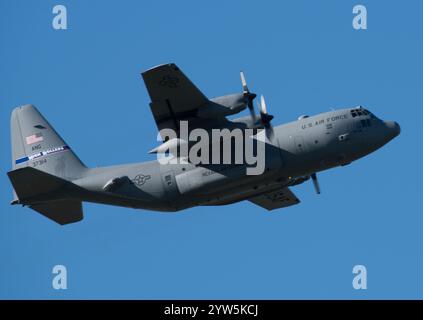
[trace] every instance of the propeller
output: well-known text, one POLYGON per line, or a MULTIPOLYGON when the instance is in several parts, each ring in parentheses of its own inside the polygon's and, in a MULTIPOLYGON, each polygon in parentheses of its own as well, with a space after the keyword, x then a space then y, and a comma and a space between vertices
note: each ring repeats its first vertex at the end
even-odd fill
POLYGON ((311 174, 312 181, 317 194, 318 194, 322 193, 320 192, 320 188, 316 173, 312 173, 314 174, 311 174))
MULTIPOLYGON (((243 71, 240 71, 240 74, 243 91, 244 98, 247 99, 247 105, 249 109, 253 124, 255 127, 257 124, 257 117, 254 108, 253 100, 256 98, 256 94, 250 92, 246 82, 245 76, 243 71)), ((259 106, 260 112, 260 123, 265 127, 267 136, 269 134, 270 139, 273 135, 273 128, 270 122, 274 118, 273 115, 268 114, 266 104, 262 94, 259 106)))
POLYGON ((251 93, 248 88, 245 77, 243 71, 240 71, 240 74, 243 91, 244 98, 247 99, 247 105, 250 112, 251 117, 254 125, 256 124, 256 114, 255 114, 253 101, 256 97, 257 96, 255 93, 251 93))
POLYGON ((266 133, 269 133, 269 138, 273 137, 273 128, 271 124, 271 120, 275 117, 274 116, 269 114, 268 115, 267 108, 264 97, 265 96, 261 95, 260 106, 260 115, 261 121, 266 130, 266 133))

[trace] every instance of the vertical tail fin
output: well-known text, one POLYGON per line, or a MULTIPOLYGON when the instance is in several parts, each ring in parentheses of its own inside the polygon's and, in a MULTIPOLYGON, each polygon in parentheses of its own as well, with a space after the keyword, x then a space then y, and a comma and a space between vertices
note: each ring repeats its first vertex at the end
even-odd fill
POLYGON ((60 224, 67 224, 83 219, 82 204, 77 195, 78 188, 69 181, 83 176, 87 169, 60 136, 33 105, 25 105, 15 108, 12 112, 11 118, 12 170, 8 174, 14 188, 14 199, 11 204, 21 203, 44 215, 60 224))
POLYGON ((24 105, 13 110, 11 118, 12 162, 13 170, 29 166, 64 179, 69 180, 81 177, 86 169, 85 165, 81 161, 37 109, 32 105, 24 105))

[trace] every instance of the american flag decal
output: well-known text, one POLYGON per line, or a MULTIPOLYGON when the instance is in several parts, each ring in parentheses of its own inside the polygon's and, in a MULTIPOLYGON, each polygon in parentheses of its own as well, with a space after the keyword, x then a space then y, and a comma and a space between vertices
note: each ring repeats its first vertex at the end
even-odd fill
POLYGON ((26 143, 29 144, 27 145, 32 144, 43 141, 43 137, 41 133, 36 133, 36 134, 26 137, 26 143))

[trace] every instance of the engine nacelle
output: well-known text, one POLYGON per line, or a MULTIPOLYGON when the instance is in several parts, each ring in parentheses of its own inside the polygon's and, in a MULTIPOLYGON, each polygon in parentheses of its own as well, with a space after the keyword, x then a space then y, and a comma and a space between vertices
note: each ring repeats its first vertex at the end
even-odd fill
POLYGON ((149 151, 150 154, 155 153, 165 153, 169 151, 174 152, 176 152, 178 148, 179 147, 183 145, 187 145, 187 141, 177 138, 173 138, 175 139, 171 139, 163 143, 157 147, 149 151))
POLYGON ((210 99, 210 101, 207 105, 200 108, 197 115, 203 118, 218 118, 223 117, 241 112, 247 107, 247 103, 246 99, 242 93, 235 93, 237 94, 232 94, 214 98, 210 99))

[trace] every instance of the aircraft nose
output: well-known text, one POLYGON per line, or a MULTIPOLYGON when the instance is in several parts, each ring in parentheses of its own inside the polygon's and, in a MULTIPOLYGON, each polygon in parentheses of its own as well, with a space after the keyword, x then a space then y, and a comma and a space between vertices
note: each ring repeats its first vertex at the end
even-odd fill
POLYGON ((398 136, 400 133, 401 129, 398 123, 394 121, 385 121, 385 124, 386 126, 389 130, 393 136, 394 137, 398 136))

